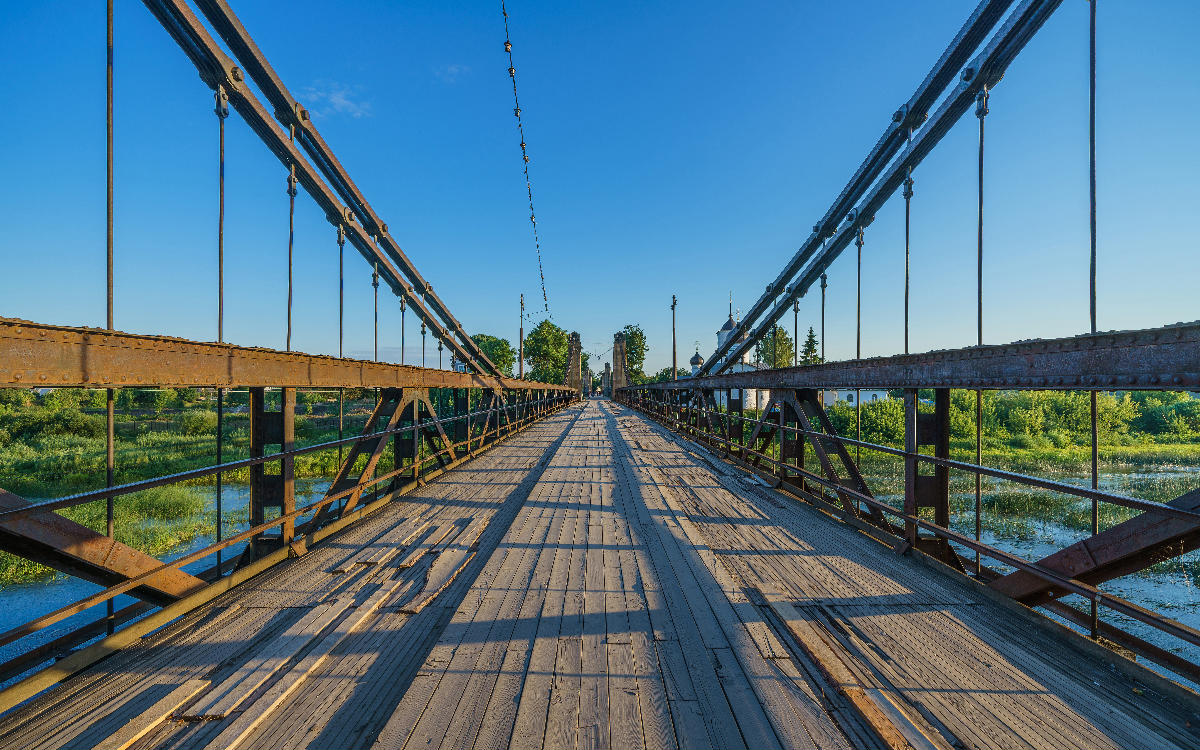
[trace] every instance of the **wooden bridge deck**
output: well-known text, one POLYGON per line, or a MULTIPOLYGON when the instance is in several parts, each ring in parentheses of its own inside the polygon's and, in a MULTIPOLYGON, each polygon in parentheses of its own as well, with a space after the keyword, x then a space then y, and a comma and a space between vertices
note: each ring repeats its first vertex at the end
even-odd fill
POLYGON ((515 748, 819 747, 1140 748, 1195 747, 1200 741, 1200 699, 931 563, 915 560, 774 491, 614 403, 593 402, 564 410, 288 563, 276 567, 1 718, 0 747, 515 748))

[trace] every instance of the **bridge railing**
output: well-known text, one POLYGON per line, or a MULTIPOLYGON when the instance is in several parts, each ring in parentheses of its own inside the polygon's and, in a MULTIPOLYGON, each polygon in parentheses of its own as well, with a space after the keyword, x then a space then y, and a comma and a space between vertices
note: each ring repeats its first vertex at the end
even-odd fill
POLYGON ((627 387, 618 393, 619 400, 769 480, 772 486, 807 501, 903 552, 927 555, 1024 604, 1037 607, 1122 651, 1142 658, 1194 682, 1200 682, 1200 630, 1099 587, 1200 547, 1200 489, 1194 487, 1168 503, 1152 502, 1113 491, 950 458, 950 390, 1196 391, 1200 386, 1200 323, 1156 329, 1110 333, 790 368, 692 378, 627 387), (1090 503, 1094 520, 1105 506, 1121 509, 1116 522, 1038 559, 1028 559, 1006 548, 1002 532, 994 532, 991 544, 984 538, 979 487, 983 476, 1040 491, 1044 499, 1063 495, 1090 503), (904 444, 897 448, 837 432, 829 418, 822 389, 867 389, 903 390, 904 444), (862 452, 902 463, 904 490, 893 497, 874 491, 863 470, 862 452), (951 472, 976 478, 976 506, 956 519, 952 507, 951 472), (749 409, 743 398, 748 391, 767 392, 760 409, 749 409), (1089 612, 1070 605, 1071 594, 1096 607, 1089 612), (1136 634, 1120 623, 1122 617, 1145 625, 1136 634), (955 521, 974 521, 972 530, 954 529, 955 521), (1101 620, 1101 607, 1120 616, 1115 620, 1101 620))
POLYGON ((102 589, 0 632, 0 648, 14 654, 0 665, 0 681, 9 680, 57 658, 62 660, 0 693, 0 704, 10 706, 146 632, 172 620, 249 577, 285 559, 305 554, 308 546, 420 486, 577 399, 578 392, 565 386, 490 376, 96 330, 46 326, 0 318, 0 387, 153 389, 185 386, 216 391, 218 408, 235 400, 245 402, 246 435, 236 446, 219 427, 214 433, 217 460, 199 458, 189 468, 32 503, 0 490, 0 549, 100 585, 102 589), (123 515, 113 499, 167 485, 213 483, 217 498, 214 541, 167 562, 116 541, 123 515), (295 426, 297 392, 338 392, 338 438, 298 445, 295 426), (316 501, 296 503, 295 460, 313 454, 338 457, 329 487, 316 501), (114 509, 108 535, 76 523, 56 512, 102 502, 114 509), (220 505, 221 488, 234 475, 249 476, 249 502, 232 509, 220 505), (367 396, 357 417, 361 433, 347 434, 342 393, 350 387, 367 396), (225 537, 229 510, 249 516, 247 527, 225 537), (113 604, 123 593, 141 600, 118 609, 113 604), (102 614, 80 625, 77 616, 99 609, 102 614), (99 637, 103 640, 76 652, 80 646, 99 637), (51 640, 38 634, 54 627, 51 640))
MULTIPOLYGON (((0 388, 78 388, 104 390, 105 423, 103 488, 35 502, 0 489, 0 550, 102 586, 101 590, 0 633, 0 683, 62 656, 53 666, 0 693, 0 711, 270 565, 304 553, 310 544, 578 398, 578 390, 505 377, 422 274, 244 27, 226 2, 184 0, 147 0, 143 3, 199 73, 202 87, 187 77, 207 117, 213 117, 214 179, 215 343, 126 334, 115 330, 115 260, 120 255, 114 217, 116 199, 114 93, 114 2, 107 2, 106 129, 107 139, 105 329, 71 328, 0 318, 0 388), (225 129, 231 111, 240 117, 279 165, 280 201, 287 200, 287 294, 277 301, 286 314, 285 352, 225 345, 225 129), (116 398, 122 389, 169 388, 216 389, 215 455, 178 470, 118 484, 116 398), (115 538, 123 518, 114 499, 165 486, 215 481, 217 518, 214 543, 166 563, 115 538), (296 198, 308 194, 328 223, 330 256, 336 239, 338 281, 324 295, 338 318, 337 358, 292 353, 296 198), (344 358, 346 243, 364 259, 373 287, 375 359, 379 353, 379 282, 399 300, 400 361, 405 357, 405 311, 420 321, 422 366, 428 334, 437 345, 439 370, 344 358), (296 394, 307 389, 339 389, 338 439, 302 446, 296 435, 296 394), (296 504, 295 461, 303 456, 336 452, 339 460, 329 488, 317 502, 296 504), (235 471, 249 475, 248 528, 224 537, 223 479, 235 471), (373 389, 375 397, 361 435, 343 435, 343 389, 373 389), (246 388, 247 445, 227 443, 226 395, 246 388), (107 517, 89 527, 57 512, 100 503, 107 517), (77 617, 104 605, 105 616, 78 626, 77 617), (116 598, 125 593, 142 601, 116 611, 116 598), (442 349, 452 357, 452 369, 441 370, 442 349), (229 449, 245 447, 249 454, 229 460, 229 449), (207 569, 189 573, 184 567, 201 567, 210 557, 216 561, 207 569), (96 636, 104 640, 74 651, 96 636), (222 557, 237 544, 239 553, 222 557)), ((284 233, 279 231, 281 263, 284 233)))

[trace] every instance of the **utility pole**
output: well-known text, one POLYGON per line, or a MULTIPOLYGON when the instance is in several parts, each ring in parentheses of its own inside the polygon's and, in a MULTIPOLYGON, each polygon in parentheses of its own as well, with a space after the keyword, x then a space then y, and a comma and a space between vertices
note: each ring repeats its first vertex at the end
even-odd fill
POLYGON ((677 302, 676 295, 673 294, 671 306, 672 318, 672 380, 677 380, 677 356, 676 333, 676 308, 677 302))
POLYGON ((520 296, 519 350, 518 360, 519 370, 519 378, 523 379, 523 334, 524 312, 524 307, 523 292, 520 296))

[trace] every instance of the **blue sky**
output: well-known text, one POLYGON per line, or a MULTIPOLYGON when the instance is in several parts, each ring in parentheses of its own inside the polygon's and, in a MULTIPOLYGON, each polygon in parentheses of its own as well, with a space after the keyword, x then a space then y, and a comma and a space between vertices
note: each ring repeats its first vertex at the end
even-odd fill
MULTIPOLYGON (((735 307, 748 307, 800 243, 970 12, 967 2, 767 3, 555 3, 512 0, 509 11, 553 321, 582 335, 585 349, 600 355, 623 324, 639 322, 650 338, 649 372, 670 363, 670 297, 678 294, 680 361, 712 349, 732 291, 735 307)), ((276 3, 237 1, 238 15, 406 251, 469 330, 516 339, 518 293, 537 311, 540 296, 497 2, 423 2, 276 3)), ((2 315, 70 325, 104 325, 104 39, 103 2, 14 3, 0 21, 0 57, 6 68, 6 115, 0 119, 2 315)), ((1099 9, 1100 329, 1152 326, 1196 318, 1197 243, 1193 220, 1200 200, 1195 74, 1200 68, 1200 7, 1191 2, 1101 2, 1099 9)), ((992 93, 987 150, 985 340, 993 343, 1087 331, 1087 2, 1066 0, 992 93)), ((210 90, 140 1, 117 0, 117 328, 212 341, 216 334, 216 125, 210 90)), ((975 343, 975 118, 967 116, 917 171, 913 212, 912 350, 917 351, 975 343)), ((287 211, 285 172, 234 113, 227 131, 226 339, 236 344, 284 347, 287 211)), ((304 194, 297 200, 295 350, 337 352, 336 232, 304 194)), ((903 202, 896 196, 867 231, 863 279, 863 355, 901 351, 903 202)), ((830 269, 826 353, 840 359, 854 353, 854 258, 849 251, 830 269)), ((357 253, 347 253, 347 354, 371 355, 370 271, 357 253)), ((399 360, 399 312, 394 297, 380 297, 383 358, 399 360)), ((801 301, 801 328, 818 321, 819 292, 801 301)), ((416 322, 409 316, 407 362, 420 358, 416 322)))

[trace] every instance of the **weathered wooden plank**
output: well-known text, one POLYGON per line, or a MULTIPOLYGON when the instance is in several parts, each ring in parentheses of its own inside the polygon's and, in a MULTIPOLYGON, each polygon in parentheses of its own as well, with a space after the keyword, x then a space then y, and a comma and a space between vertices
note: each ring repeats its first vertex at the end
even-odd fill
POLYGON ((516 625, 513 630, 483 718, 480 722, 474 744, 475 750, 504 750, 512 737, 519 703, 539 625, 539 614, 544 607, 555 555, 553 551, 558 545, 564 524, 563 513, 553 513, 546 536, 546 543, 538 552, 535 570, 522 602, 516 625))
MULTIPOLYGON (((655 642, 645 599, 638 592, 646 590, 646 584, 639 577, 637 563, 630 547, 637 547, 638 543, 623 521, 618 521, 621 569, 629 622, 631 647, 635 664, 639 712, 641 717, 643 737, 647 748, 672 748, 678 746, 672 716, 663 679, 663 669, 655 642)), ((699 734, 706 735, 702 719, 698 725, 699 734)), ((678 657, 682 662, 682 651, 678 657)))
POLYGON ((582 586, 587 527, 586 511, 576 516, 575 543, 570 551, 570 564, 563 609, 561 630, 557 641, 553 680, 550 692, 545 734, 540 746, 545 750, 558 750, 578 747, 580 696, 582 681, 582 665, 583 599, 582 586))
MULTIPOLYGON (((605 582, 603 547, 604 526, 602 521, 603 513, 592 509, 587 526, 587 548, 585 553, 582 598, 581 675, 579 706, 579 726, 581 731, 579 747, 583 750, 593 743, 599 746, 609 746, 609 701, 608 656, 606 645, 605 582)), ((588 483, 588 490, 594 490, 596 485, 588 483)))
POLYGON ((397 590, 408 583, 402 579, 395 579, 379 587, 331 631, 322 637, 319 642, 264 693, 243 709, 222 731, 212 742, 213 746, 232 750, 240 746, 260 724, 292 694, 303 685, 305 681, 329 656, 352 633, 397 590))
POLYGON ((571 548, 576 542, 579 526, 575 515, 564 512, 560 540, 555 549, 551 575, 528 665, 526 678, 519 699, 514 728, 509 745, 512 750, 525 750, 543 745, 548 719, 548 710, 555 672, 559 638, 562 628, 571 561, 571 548))
MULTIPOLYGON (((518 517, 517 525, 505 538, 509 542, 497 553, 502 560, 495 578, 482 590, 484 601, 476 608, 475 621, 486 627, 486 635, 473 638, 470 631, 455 650, 454 656, 425 714, 441 715, 443 730, 440 745, 447 748, 469 747, 473 744, 486 708, 487 697, 495 683, 496 669, 515 624, 516 616, 528 589, 537 552, 544 540, 547 528, 541 521, 541 513, 522 512, 518 517)), ((415 732, 410 741, 419 748, 422 737, 415 732)))
POLYGON ((174 711, 208 686, 210 681, 203 679, 194 679, 185 682, 97 744, 98 750, 125 750, 147 734, 157 725, 169 717, 174 711))
POLYGON ((318 636, 321 631, 351 606, 353 600, 349 597, 344 597, 314 608, 226 678, 215 685, 200 702, 189 707, 182 714, 185 718, 196 720, 208 720, 225 717, 254 691, 318 636))
MULTIPOLYGON (((875 702, 842 661, 841 657, 811 630, 813 626, 799 614, 790 604, 780 601, 769 601, 770 606, 783 622, 799 647, 808 655, 834 687, 846 698, 862 720, 873 730, 882 744, 892 750, 904 750, 909 747, 910 739, 875 702)), ((914 733, 919 735, 920 731, 913 727, 914 733)), ((918 740, 913 742, 913 747, 918 747, 918 740)), ((924 744, 932 744, 926 737, 924 744)))

